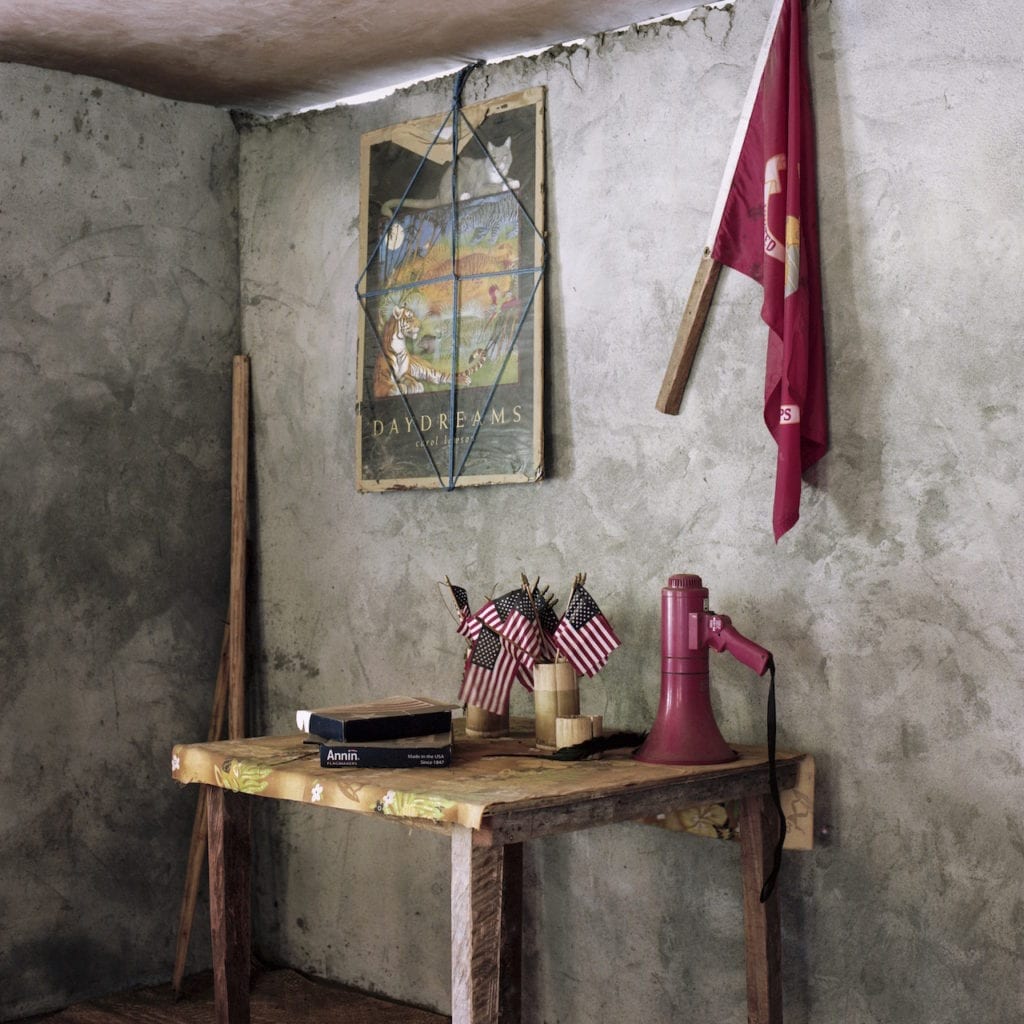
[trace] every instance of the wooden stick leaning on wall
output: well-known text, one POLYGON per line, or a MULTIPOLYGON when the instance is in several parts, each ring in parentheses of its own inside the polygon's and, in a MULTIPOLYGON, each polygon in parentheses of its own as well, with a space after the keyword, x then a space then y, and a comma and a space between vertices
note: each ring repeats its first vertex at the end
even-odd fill
POLYGON ((657 410, 670 415, 678 414, 682 398, 712 300, 722 265, 712 257, 712 253, 746 133, 782 8, 782 0, 777 0, 773 8, 742 111, 713 212, 708 238, 682 318, 656 403, 657 410))
MULTIPOLYGON (((227 716, 229 738, 243 738, 245 730, 244 673, 246 529, 249 411, 249 357, 235 356, 233 363, 231 461, 231 506, 229 620, 225 628, 215 687, 208 741, 221 740, 227 716)), ((206 853, 208 827, 207 788, 200 787, 186 869, 185 889, 180 913, 172 987, 176 997, 180 995, 201 875, 206 853)))
MULTIPOLYGON (((185 887, 180 912, 172 986, 176 998, 180 995, 201 876, 206 854, 208 826, 207 813, 207 787, 200 785, 186 869, 185 887)), ((228 657, 228 645, 229 629, 225 626, 215 687, 213 707, 207 740, 211 742, 222 739, 227 703, 228 657)))
POLYGON ((669 362, 656 403, 657 410, 670 415, 678 414, 683 394, 696 353, 722 265, 712 258, 709 249, 705 249, 683 314, 669 362))
POLYGON ((231 464, 231 532, 228 624, 229 630, 228 739, 239 739, 245 736, 245 695, 244 690, 247 491, 250 363, 248 357, 239 355, 233 361, 232 439, 231 464))

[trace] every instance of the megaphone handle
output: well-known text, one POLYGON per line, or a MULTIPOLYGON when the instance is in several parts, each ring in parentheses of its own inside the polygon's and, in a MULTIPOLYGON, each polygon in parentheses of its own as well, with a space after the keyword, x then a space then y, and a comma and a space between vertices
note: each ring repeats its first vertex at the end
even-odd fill
POLYGON ((709 645, 719 652, 726 651, 743 664, 755 671, 759 675, 763 675, 767 669, 772 656, 770 652, 746 637, 733 627, 728 617, 709 613, 707 629, 707 637, 709 645))

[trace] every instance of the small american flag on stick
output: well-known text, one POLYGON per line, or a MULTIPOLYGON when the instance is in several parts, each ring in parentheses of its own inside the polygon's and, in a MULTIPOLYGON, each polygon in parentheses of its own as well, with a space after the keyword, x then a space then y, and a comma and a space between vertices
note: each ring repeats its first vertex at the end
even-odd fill
POLYGON ((489 627, 482 625, 467 657, 459 701, 481 707, 495 714, 502 714, 507 710, 511 688, 517 674, 518 661, 501 636, 489 627))
POLYGON ((501 625, 493 628, 518 650, 522 652, 522 658, 531 670, 540 648, 539 627, 531 600, 527 592, 522 589, 517 589, 496 600, 495 605, 502 619, 501 625))
POLYGON ((457 608, 457 623, 456 632, 471 642, 476 638, 484 624, 478 617, 472 614, 466 589, 453 583, 446 575, 445 582, 451 593, 457 608))
POLYGON ((558 617, 554 610, 554 604, 558 602, 556 598, 549 599, 545 590, 541 591, 536 583, 531 591, 532 603, 536 611, 538 621, 540 625, 539 636, 539 648, 538 659, 545 662, 551 662, 555 660, 557 650, 554 644, 553 637, 558 625, 558 617))
POLYGON ((621 646, 621 642, 596 603, 581 583, 577 581, 574 585, 565 613, 554 634, 554 643, 558 650, 573 666, 578 673, 593 677, 606 663, 611 652, 621 646))

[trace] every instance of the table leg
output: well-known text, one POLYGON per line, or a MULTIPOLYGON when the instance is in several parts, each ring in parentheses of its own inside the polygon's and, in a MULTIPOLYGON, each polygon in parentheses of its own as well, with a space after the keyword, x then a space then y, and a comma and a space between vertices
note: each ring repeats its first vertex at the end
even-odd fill
POLYGON ((760 901, 761 888, 770 870, 778 826, 776 812, 769 796, 750 796, 743 800, 739 825, 740 831, 746 954, 748 1024, 782 1024, 781 931, 777 889, 763 905, 760 901))
POLYGON ((249 994, 251 935, 251 797, 210 786, 207 793, 210 912, 216 1024, 250 1024, 249 994))
POLYGON ((521 1017, 522 882, 523 856, 522 843, 493 847, 473 846, 473 831, 457 826, 452 833, 452 1024, 519 1024, 521 1017))

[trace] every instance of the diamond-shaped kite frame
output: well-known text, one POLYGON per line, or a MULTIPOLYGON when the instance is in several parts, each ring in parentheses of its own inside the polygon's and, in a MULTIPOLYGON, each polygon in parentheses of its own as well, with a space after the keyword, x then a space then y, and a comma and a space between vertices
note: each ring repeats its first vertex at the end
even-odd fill
MULTIPOLYGON (((462 105, 462 89, 473 65, 458 74, 451 108, 434 132, 400 198, 381 205, 380 232, 355 289, 365 318, 361 364, 373 353, 377 367, 386 366, 390 380, 381 385, 388 396, 401 398, 406 432, 415 434, 414 448, 423 452, 439 487, 449 491, 457 486, 482 428, 490 421, 494 401, 514 354, 519 369, 519 342, 526 323, 533 323, 546 269, 546 244, 537 220, 542 211, 528 209, 518 191, 519 183, 497 145, 483 139, 488 116, 509 106, 500 100, 473 105, 474 118, 467 117, 462 105), (399 379, 394 361, 388 358, 384 310, 403 308, 406 295, 450 287, 450 358, 446 372, 414 355, 402 365, 414 373, 399 379), (446 459, 434 457, 440 448, 423 427, 432 418, 417 415, 408 397, 424 388, 410 377, 417 374, 430 385, 448 384, 446 459), (486 288, 493 308, 485 325, 490 333, 467 361, 460 362, 463 335, 472 332, 463 315, 463 295, 486 288), (510 233, 516 256, 497 268, 480 259, 475 270, 472 253, 463 253, 467 233, 475 238, 488 230, 510 233), (412 263, 422 276, 403 276, 395 253, 404 253, 427 232, 433 232, 426 249, 451 249, 447 267, 434 267, 423 277, 424 264, 412 263), (465 409, 460 412, 459 393, 490 359, 494 375, 483 402, 464 431, 465 409), (448 164, 441 185, 449 192, 432 205, 413 197, 425 167, 443 162, 448 164), (503 282, 510 282, 502 302, 497 297, 503 282), (534 259, 521 261, 517 254, 527 250, 534 259), (405 237, 412 223, 416 230, 416 239, 405 237), (506 228, 493 228, 503 215, 506 228), (524 232, 530 234, 530 245, 523 246, 524 232), (422 211, 413 222, 409 211, 422 211), (482 164, 487 180, 480 186, 482 164), (510 218, 515 220, 515 230, 507 227, 510 218)), ((541 412, 538 387, 533 415, 539 441, 541 412)), ((539 443, 532 469, 533 479, 541 477, 539 443)), ((368 386, 365 367, 360 365, 360 391, 368 386)), ((362 472, 363 425, 360 421, 360 476, 362 472)), ((480 478, 468 482, 500 482, 495 478, 480 478)), ((530 353, 535 361, 542 357, 539 349, 530 353)), ((511 138, 505 143, 505 157, 510 149, 511 138)), ((480 341, 480 327, 471 333, 480 341)), ((534 139, 534 147, 540 147, 543 139, 534 139)), ((515 479, 530 479, 522 471, 515 479)))

